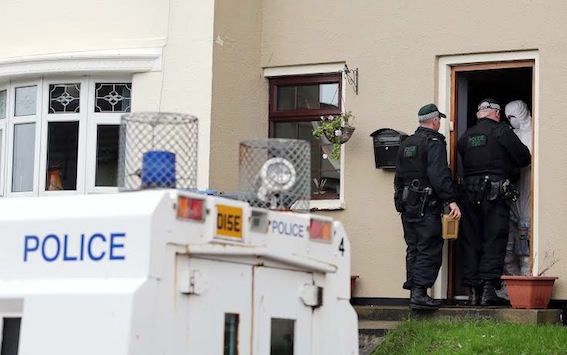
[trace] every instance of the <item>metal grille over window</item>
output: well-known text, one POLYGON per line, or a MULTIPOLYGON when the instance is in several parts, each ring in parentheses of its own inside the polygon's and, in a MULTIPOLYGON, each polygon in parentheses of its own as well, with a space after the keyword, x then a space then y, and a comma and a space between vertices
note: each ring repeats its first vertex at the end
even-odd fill
POLYGON ((252 206, 280 210, 292 210, 300 212, 309 211, 311 158, 310 157, 310 143, 304 140, 288 139, 258 139, 241 142, 239 148, 239 184, 240 188, 239 199, 249 202, 252 206))
POLYGON ((95 89, 95 112, 130 112, 131 100, 131 95, 132 83, 97 83, 95 89))
POLYGON ((74 84, 53 84, 49 85, 49 113, 78 113, 80 110, 80 86, 79 82, 74 84))
POLYGON ((196 188, 197 172, 198 121, 196 117, 187 114, 152 112, 136 112, 122 116, 120 128, 118 172, 118 186, 122 191, 126 191, 150 188, 196 188))

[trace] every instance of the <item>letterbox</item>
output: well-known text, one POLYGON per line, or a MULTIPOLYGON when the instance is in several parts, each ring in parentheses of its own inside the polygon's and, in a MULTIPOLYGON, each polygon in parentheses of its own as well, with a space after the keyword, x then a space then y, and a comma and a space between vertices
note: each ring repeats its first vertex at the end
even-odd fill
POLYGON ((383 128, 375 131, 370 135, 373 140, 375 163, 375 168, 387 168, 385 169, 395 168, 397 153, 401 142, 409 136, 406 133, 388 128, 383 128))

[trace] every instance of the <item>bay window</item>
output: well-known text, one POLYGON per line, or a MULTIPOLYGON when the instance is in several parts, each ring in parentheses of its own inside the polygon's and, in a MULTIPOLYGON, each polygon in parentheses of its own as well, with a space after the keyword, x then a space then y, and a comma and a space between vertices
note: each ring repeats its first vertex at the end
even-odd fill
POLYGON ((0 87, 0 196, 33 196, 55 194, 69 194, 117 191, 118 134, 121 114, 130 112, 132 87, 130 78, 108 80, 107 78, 87 77, 57 79, 45 78, 32 81, 8 83, 0 87))

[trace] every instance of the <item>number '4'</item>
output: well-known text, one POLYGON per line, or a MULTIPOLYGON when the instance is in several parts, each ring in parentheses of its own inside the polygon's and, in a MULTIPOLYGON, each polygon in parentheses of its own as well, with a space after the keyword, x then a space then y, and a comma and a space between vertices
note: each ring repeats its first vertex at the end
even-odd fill
POLYGON ((338 250, 341 252, 341 256, 344 256, 344 250, 345 252, 344 243, 344 238, 342 238, 340 242, 338 250))

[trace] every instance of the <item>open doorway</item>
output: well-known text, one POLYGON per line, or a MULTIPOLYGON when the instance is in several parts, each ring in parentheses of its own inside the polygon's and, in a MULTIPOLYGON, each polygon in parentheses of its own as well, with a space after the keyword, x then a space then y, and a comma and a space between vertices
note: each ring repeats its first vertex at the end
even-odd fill
MULTIPOLYGON (((467 129, 477 123, 476 114, 478 103, 485 98, 493 98, 500 103, 502 110, 501 118, 505 121, 504 108, 507 103, 514 100, 520 100, 525 101, 534 118, 533 106, 534 88, 534 60, 504 62, 469 65, 459 65, 451 67, 451 117, 453 117, 453 129, 451 133, 450 159, 455 177, 462 176, 462 169, 456 147, 457 140, 467 129)), ((460 239, 449 242, 448 251, 448 276, 447 299, 455 299, 466 295, 462 282, 462 270, 461 257, 458 243, 460 239)))

